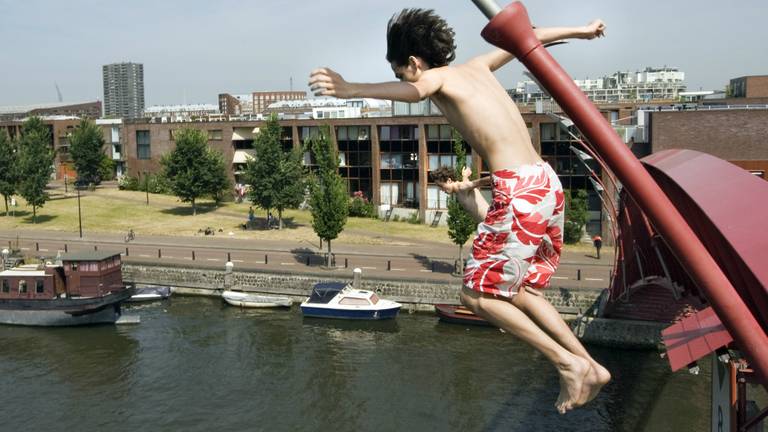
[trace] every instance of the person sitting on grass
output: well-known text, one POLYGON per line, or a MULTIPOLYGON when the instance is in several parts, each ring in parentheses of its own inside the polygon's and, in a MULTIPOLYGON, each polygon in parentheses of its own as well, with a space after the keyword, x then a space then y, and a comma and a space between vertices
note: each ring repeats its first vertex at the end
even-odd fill
MULTIPOLYGON (((490 206, 479 192, 475 183, 464 178, 437 183, 447 193, 453 193, 478 222, 478 232, 465 268, 461 302, 478 315, 521 339, 539 351, 555 366, 560 378, 560 394, 555 403, 557 411, 562 413, 591 401, 610 379, 610 373, 590 356, 555 309, 539 292, 547 286, 559 262, 564 214, 564 194, 556 172, 536 153, 521 113, 492 73, 513 59, 513 55, 500 49, 473 58, 463 64, 448 66, 455 58, 454 31, 433 10, 406 9, 390 18, 387 28, 387 60, 398 82, 372 83, 351 83, 330 68, 318 68, 311 73, 309 85, 316 96, 333 96, 341 98, 373 98, 414 103, 429 98, 486 163, 492 174, 492 202, 490 206)), ((596 20, 583 27, 533 29, 536 35, 543 44, 570 38, 591 39, 604 35, 605 24, 596 20)))

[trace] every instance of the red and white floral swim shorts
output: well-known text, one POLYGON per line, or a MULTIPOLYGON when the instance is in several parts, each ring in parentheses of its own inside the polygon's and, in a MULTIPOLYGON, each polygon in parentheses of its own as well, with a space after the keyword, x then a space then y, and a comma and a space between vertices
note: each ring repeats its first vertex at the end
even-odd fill
POLYGON ((528 286, 538 289, 546 288, 559 263, 563 240, 564 206, 564 195, 558 176, 547 162, 541 162, 534 164, 521 166, 514 169, 499 170, 492 173, 493 188, 492 199, 485 220, 478 225, 477 236, 473 243, 472 252, 466 263, 463 281, 465 286, 479 292, 510 297, 516 294, 521 286, 528 286))

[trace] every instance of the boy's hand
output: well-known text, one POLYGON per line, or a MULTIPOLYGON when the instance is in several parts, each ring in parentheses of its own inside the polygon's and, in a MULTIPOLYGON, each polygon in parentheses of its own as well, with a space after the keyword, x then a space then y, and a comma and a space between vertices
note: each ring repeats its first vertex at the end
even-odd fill
POLYGON ((606 26, 604 22, 600 19, 596 19, 584 27, 584 39, 590 40, 596 38, 605 36, 605 32, 606 26))
POLYGON ((351 96, 348 83, 343 79, 341 75, 328 68, 321 68, 313 70, 308 84, 315 96, 333 96, 339 98, 347 98, 351 96))

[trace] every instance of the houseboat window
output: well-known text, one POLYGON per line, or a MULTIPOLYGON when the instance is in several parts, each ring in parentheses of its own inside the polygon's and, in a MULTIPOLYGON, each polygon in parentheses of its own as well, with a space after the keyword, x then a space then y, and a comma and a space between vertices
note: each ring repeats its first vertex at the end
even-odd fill
POLYGON ((19 293, 27 293, 27 285, 26 280, 20 280, 19 283, 19 293))
POLYGON ((356 305, 354 306, 361 305, 365 306, 369 305, 369 304, 368 300, 359 298, 345 297, 344 298, 340 300, 339 304, 346 305, 356 305))
POLYGON ((44 292, 44 281, 42 280, 36 280, 36 293, 38 293, 39 294, 44 292))
POLYGON ((378 296, 376 294, 372 294, 370 300, 373 305, 377 304, 379 300, 378 296))
POLYGON ((78 263, 74 262, 71 264, 72 270, 73 271, 78 271, 78 263))
POLYGON ((10 291, 10 285, 8 280, 4 279, 2 281, 2 292, 5 293, 9 293, 10 291))

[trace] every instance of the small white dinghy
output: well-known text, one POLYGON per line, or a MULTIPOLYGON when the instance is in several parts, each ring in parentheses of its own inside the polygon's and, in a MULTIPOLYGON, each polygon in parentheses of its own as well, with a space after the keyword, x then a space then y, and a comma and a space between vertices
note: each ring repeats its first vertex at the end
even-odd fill
POLYGON ((125 302, 144 302, 168 299, 171 294, 171 287, 167 286, 139 285, 134 288, 134 294, 125 302))
POLYGON ((286 307, 291 307, 293 301, 291 298, 278 296, 264 295, 239 291, 228 290, 222 292, 222 297, 229 305, 247 308, 263 308, 286 307))

